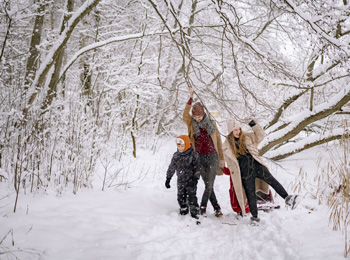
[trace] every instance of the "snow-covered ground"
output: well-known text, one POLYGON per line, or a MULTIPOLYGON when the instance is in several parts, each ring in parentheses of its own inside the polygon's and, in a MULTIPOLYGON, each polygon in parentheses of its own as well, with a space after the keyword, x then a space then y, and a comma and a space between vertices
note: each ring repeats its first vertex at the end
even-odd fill
MULTIPOLYGON (((129 159, 129 174, 118 180, 129 184, 101 191, 102 180, 96 176, 93 190, 79 190, 76 196, 69 191, 58 197, 53 193, 20 194, 16 213, 12 213, 16 194, 10 194, 5 183, 0 183, 0 259, 86 260, 135 259, 141 260, 168 259, 176 260, 211 259, 260 260, 294 260, 298 259, 313 260, 343 260, 344 238, 341 232, 332 231, 328 224, 328 208, 317 203, 311 196, 305 196, 297 209, 293 211, 285 207, 280 196, 274 199, 282 207, 269 213, 260 212, 261 224, 255 227, 249 226, 249 216, 237 220, 230 206, 228 193, 229 185, 229 177, 225 175, 216 177, 215 190, 224 214, 222 218, 214 217, 212 206, 208 206, 208 217, 201 219, 202 223, 198 225, 188 216, 179 216, 176 198, 176 177, 171 180, 171 189, 164 188, 165 174, 172 155, 176 149, 173 140, 168 139, 158 144, 159 150, 154 153, 148 150, 139 151, 138 160, 129 159)), ((295 182, 300 169, 312 176, 317 169, 316 162, 321 150, 313 150, 292 157, 280 162, 280 166, 269 163, 270 169, 276 178, 291 192, 290 182, 295 182)), ((200 202, 204 186, 200 180, 197 194, 200 202)))

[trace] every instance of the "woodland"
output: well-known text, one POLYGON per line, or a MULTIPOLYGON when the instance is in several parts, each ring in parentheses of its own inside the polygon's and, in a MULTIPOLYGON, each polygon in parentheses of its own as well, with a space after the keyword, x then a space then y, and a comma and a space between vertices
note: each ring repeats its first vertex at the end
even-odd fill
POLYGON ((1 0, 0 8, 0 182, 8 182, 17 194, 22 190, 30 192, 40 189, 54 189, 60 193, 70 184, 74 193, 84 187, 88 187, 97 163, 102 162, 106 164, 113 160, 122 160, 123 156, 137 157, 140 145, 146 145, 154 152, 159 138, 176 135, 183 126, 182 111, 188 99, 188 87, 195 88, 195 101, 201 101, 222 127, 226 118, 233 118, 245 124, 253 118, 263 125, 267 135, 261 147, 260 153, 271 160, 279 160, 302 151, 336 140, 349 139, 350 89, 350 6, 349 0, 89 0, 1 0))

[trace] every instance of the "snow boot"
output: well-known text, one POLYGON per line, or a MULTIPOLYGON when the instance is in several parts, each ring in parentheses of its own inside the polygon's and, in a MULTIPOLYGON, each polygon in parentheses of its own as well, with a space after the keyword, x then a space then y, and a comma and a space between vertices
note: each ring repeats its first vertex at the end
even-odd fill
POLYGON ((200 215, 205 216, 203 217, 207 217, 206 212, 206 208, 208 207, 204 206, 200 206, 200 215))
POLYGON ((196 224, 198 225, 202 224, 201 223, 199 219, 199 216, 194 214, 191 214, 191 217, 196 220, 196 224))
POLYGON ((188 207, 181 207, 179 210, 180 215, 186 215, 190 212, 189 211, 188 207))
POLYGON ((214 207, 215 215, 216 217, 220 217, 224 215, 223 214, 221 211, 221 206, 220 208, 219 204, 217 204, 212 207, 214 207))
POLYGON ((296 207, 297 207, 300 202, 301 198, 299 195, 288 195, 285 199, 285 201, 286 205, 290 206, 293 211, 296 207))
POLYGON ((260 221, 260 218, 258 217, 253 217, 253 215, 250 219, 250 225, 253 226, 258 226, 260 221))

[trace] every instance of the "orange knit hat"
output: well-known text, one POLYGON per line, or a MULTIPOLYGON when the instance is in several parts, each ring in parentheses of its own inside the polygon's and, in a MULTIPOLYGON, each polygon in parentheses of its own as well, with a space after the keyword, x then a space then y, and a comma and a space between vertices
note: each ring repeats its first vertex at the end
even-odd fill
POLYGON ((187 151, 191 146, 190 139, 187 135, 181 135, 176 138, 176 143, 178 139, 182 139, 184 141, 185 147, 183 152, 187 151))

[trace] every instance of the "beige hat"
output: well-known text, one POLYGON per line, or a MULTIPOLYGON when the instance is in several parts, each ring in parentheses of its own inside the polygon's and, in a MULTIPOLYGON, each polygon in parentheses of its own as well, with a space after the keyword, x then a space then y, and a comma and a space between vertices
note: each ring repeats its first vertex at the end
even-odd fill
POLYGON ((227 123, 227 127, 228 133, 230 133, 234 130, 238 128, 241 128, 241 126, 240 122, 239 122, 235 120, 228 120, 227 123))

